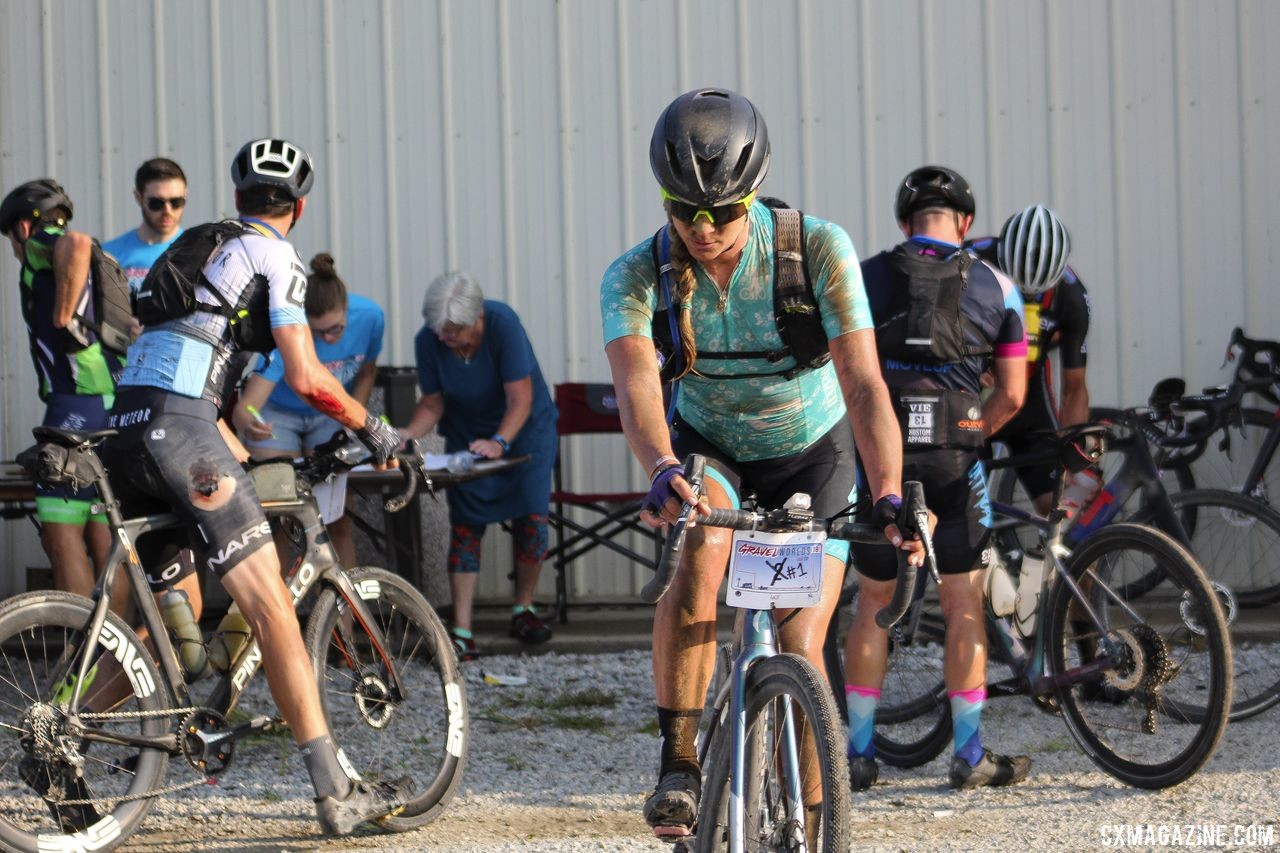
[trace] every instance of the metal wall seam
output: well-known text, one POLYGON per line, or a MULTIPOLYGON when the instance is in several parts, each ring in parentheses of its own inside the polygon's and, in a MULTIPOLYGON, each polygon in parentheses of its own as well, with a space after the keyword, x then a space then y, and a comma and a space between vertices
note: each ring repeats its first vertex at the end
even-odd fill
POLYGON ((333 0, 324 0, 322 11, 322 51, 324 96, 325 158, 326 188, 328 199, 326 209, 328 224, 328 252, 335 257, 343 257, 340 172, 339 166, 340 156, 336 62, 335 51, 335 23, 333 9, 333 0))
POLYGON ((453 270, 458 268, 457 236, 451 213, 456 209, 457 196, 454 155, 455 124, 453 107, 452 38, 450 27, 450 0, 440 0, 438 7, 438 22, 440 42, 439 58, 442 111, 442 146, 444 197, 444 212, 443 222, 445 233, 446 269, 453 270))
MULTIPOLYGON (((575 185, 572 166, 573 156, 572 134, 574 130, 571 90, 570 55, 567 2, 556 2, 556 44, 558 107, 560 126, 560 154, 562 209, 562 286, 568 295, 577 284, 575 257, 576 250, 575 185)), ((564 307, 565 321, 565 352, 568 363, 578 363, 585 357, 580 348, 579 313, 577 309, 577 300, 569 298, 564 307)))
MULTIPOLYGON (((223 101, 222 56, 220 17, 220 0, 210 0, 209 5, 210 59, 211 67, 209 76, 210 84, 210 103, 212 118, 214 162, 229 161, 225 132, 223 101)), ((217 199, 223 196, 220 178, 224 173, 217 169, 212 172, 209 198, 217 199)))
MULTIPOLYGON (((267 76, 266 87, 267 93, 268 135, 274 138, 282 137, 280 121, 279 68, 279 50, 280 36, 276 1, 268 0, 265 4, 265 29, 267 76)), ((327 60, 330 49, 326 39, 325 50, 327 60)), ((326 13, 330 12, 329 5, 330 0, 326 0, 326 13)), ((332 31, 326 25, 325 31, 326 36, 332 31)))
POLYGON ((998 83, 997 56, 1005 55, 998 52, 996 41, 994 0, 983 0, 981 15, 984 114, 986 129, 986 176, 987 198, 976 201, 979 214, 987 216, 992 223, 988 231, 993 233, 998 224, 984 211, 995 211, 997 204, 1005 204, 1001 185, 1000 152, 1002 148, 1003 137, 1000 132, 999 110, 996 96, 998 83))
POLYGON ((41 80, 44 109, 43 110, 45 138, 45 174, 58 175, 56 160, 57 144, 56 110, 52 108, 55 103, 55 77, 54 58, 55 54, 53 34, 52 7, 52 0, 42 0, 41 7, 42 78, 41 80))
POLYGON ((920 53, 923 120, 922 124, 925 162, 934 162, 937 158, 936 122, 935 118, 936 106, 935 64, 934 59, 935 44, 934 19, 932 0, 920 0, 920 30, 922 45, 920 53))
MULTIPOLYGON (((1247 26, 1249 0, 1239 0, 1236 7, 1237 20, 1236 26, 1238 93, 1238 108, 1241 122, 1240 143, 1241 222, 1245 248, 1242 258, 1245 316, 1261 316, 1262 304, 1255 304, 1253 282, 1259 267, 1255 259, 1257 241, 1251 240, 1250 226, 1260 220, 1253 216, 1256 194, 1249 179, 1251 160, 1250 156, 1258 129, 1251 104, 1253 100, 1250 72, 1253 54, 1252 30, 1247 26)), ((1251 331, 1245 326, 1246 333, 1251 331)))
POLYGON ((872 91, 873 65, 871 54, 872 35, 870 6, 873 0, 860 0, 859 8, 860 98, 860 104, 863 132, 863 156, 862 160, 863 182, 862 202, 864 210, 863 220, 869 230, 865 233, 870 246, 880 245, 877 236, 878 228, 876 179, 877 124, 875 120, 872 91))
POLYGON ((1065 131, 1066 123, 1062 113, 1061 73, 1061 46, 1058 39, 1054 39, 1054 4, 1047 2, 1044 11, 1044 46, 1047 100, 1049 108, 1047 119, 1048 129, 1046 136, 1048 175, 1049 205, 1059 205, 1058 193, 1063 184, 1061 147, 1056 144, 1059 138, 1067 138, 1065 131))
POLYGON ((518 268, 517 261, 516 228, 513 147, 512 86, 510 60, 510 9, 508 0, 498 0, 498 14, 497 18, 499 75, 499 129, 501 197, 503 234, 503 298, 519 315, 517 294, 514 283, 518 268))
POLYGON ((798 49, 799 53, 798 72, 802 165, 801 180, 803 203, 811 206, 816 194, 816 177, 817 169, 815 147, 814 106, 812 92, 812 43, 808 33, 811 19, 808 0, 796 0, 798 49))
POLYGON ((156 123, 156 153, 165 157, 171 153, 168 146, 168 98, 166 57, 164 48, 167 42, 165 27, 164 4, 163 0, 153 0, 152 9, 152 44, 154 68, 154 83, 156 87, 156 101, 154 107, 154 112, 156 123))
MULTIPOLYGON (((385 192, 387 209, 393 213, 387 217, 385 235, 388 269, 388 279, 385 289, 388 317, 400 317, 403 309, 400 282, 400 246, 399 185, 397 151, 397 104, 394 67, 394 17, 392 11, 393 0, 382 0, 380 34, 382 57, 382 78, 384 129, 383 157, 386 177, 385 192)), ((392 322, 390 326, 390 353, 400 352, 401 323, 392 322)))
POLYGON ((1197 313, 1189 303, 1191 295, 1188 288, 1187 269, 1190 264, 1194 233, 1187 210, 1188 186, 1191 180, 1189 158, 1190 144, 1187 111, 1187 101, 1192 83, 1188 74, 1188 52, 1186 44, 1186 22, 1181 3, 1170 0, 1169 5, 1172 18, 1171 34, 1172 76, 1174 83, 1173 103, 1174 145, 1173 157, 1176 165, 1174 188, 1176 226, 1178 237, 1178 261, 1177 268, 1179 327, 1184 333, 1183 345, 1178 348, 1179 357, 1178 376, 1187 376, 1187 332, 1192 331, 1187 324, 1196 325, 1197 313))
POLYGON ((674 22, 675 32, 677 78, 679 91, 683 93, 690 88, 689 77, 689 59, 688 16, 686 4, 686 0, 675 0, 675 18, 674 22))
MULTIPOLYGON (((634 218, 635 200, 635 188, 630 167, 632 160, 633 95, 630 75, 631 65, 627 21, 628 0, 615 0, 615 38, 617 43, 618 77, 619 170, 621 210, 621 238, 618 245, 630 245, 636 231, 634 218)), ((579 376, 577 365, 570 365, 567 377, 570 381, 576 381, 579 376)))
MULTIPOLYGON (((1109 74, 1111 81, 1112 146, 1113 178, 1112 182, 1113 228, 1117 247, 1126 246, 1127 232, 1125 217, 1127 199, 1124 186, 1125 176, 1121 154, 1124 134, 1124 98, 1123 53, 1120 36, 1121 25, 1119 3, 1108 6, 1109 74)), ((1125 356, 1124 348, 1129 337, 1124 334, 1127 315, 1123 283, 1129 280, 1127 254, 1122 250, 1116 253, 1115 279, 1116 309, 1114 316, 1117 367, 1119 374, 1117 390, 1120 400, 1131 398, 1124 374, 1125 356)))
POLYGON ((735 30, 737 49, 737 59, 739 86, 739 92, 752 92, 750 76, 751 65, 748 59, 750 54, 748 28, 748 15, 747 0, 737 0, 735 30))
POLYGON ((109 33, 107 9, 107 0, 100 0, 96 3, 97 85, 97 107, 100 138, 98 146, 100 179, 99 200, 101 231, 105 233, 115 233, 109 200, 113 197, 113 171, 111 167, 112 127, 111 123, 109 46, 107 42, 109 33))

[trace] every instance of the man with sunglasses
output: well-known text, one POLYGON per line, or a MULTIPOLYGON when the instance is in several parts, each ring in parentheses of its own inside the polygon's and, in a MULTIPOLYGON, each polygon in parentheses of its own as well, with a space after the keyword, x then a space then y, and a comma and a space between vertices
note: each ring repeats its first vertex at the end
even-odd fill
POLYGON ((181 222, 185 209, 187 190, 187 180, 181 167, 171 159, 157 157, 146 161, 136 170, 134 197, 141 211, 141 225, 105 243, 103 248, 116 259, 128 277, 131 290, 136 293, 150 268, 176 238, 182 233, 181 222))
MULTIPOLYGON (((901 504, 901 439, 876 357, 873 331, 857 257, 847 233, 835 224, 807 216, 799 224, 802 252, 830 358, 796 359, 797 340, 784 347, 773 304, 777 273, 774 212, 755 198, 770 163, 766 123, 748 99, 727 90, 705 89, 682 94, 661 114, 651 140, 650 159, 669 220, 660 240, 670 244, 669 263, 655 263, 649 239, 626 252, 606 271, 600 292, 605 342, 624 430, 632 450, 652 479, 641 517, 652 526, 673 522, 691 493, 679 460, 696 451, 709 459, 702 506, 729 507, 753 491, 762 507, 780 507, 795 491, 811 494, 817 515, 836 516, 853 501, 855 439, 870 476, 870 494, 889 539, 921 561, 918 542, 906 542, 894 522, 901 504), (678 374, 669 421, 654 340, 654 315, 665 303, 671 306, 678 374)), ((643 809, 656 834, 675 837, 691 831, 700 795, 700 769, 694 741, 714 660, 717 592, 728 562, 730 539, 722 531, 692 528, 682 565, 655 613, 652 660, 661 743, 658 785, 643 809)), ((821 646, 842 585, 848 544, 829 540, 825 546, 821 602, 781 622, 782 645, 822 668, 821 646)))

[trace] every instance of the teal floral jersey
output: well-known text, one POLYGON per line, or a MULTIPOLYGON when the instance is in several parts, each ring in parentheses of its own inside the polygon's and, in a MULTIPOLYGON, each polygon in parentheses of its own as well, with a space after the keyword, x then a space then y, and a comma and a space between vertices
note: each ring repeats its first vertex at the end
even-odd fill
MULTIPOLYGON (((742 462, 791 456, 805 449, 831 429, 846 412, 833 364, 803 372, 791 380, 779 375, 728 379, 711 378, 717 374, 772 373, 794 365, 789 357, 773 365, 761 358, 697 360, 694 371, 681 379, 679 414, 690 426, 742 462)), ((774 219, 768 207, 757 203, 749 211, 749 235, 723 304, 713 280, 695 263, 697 284, 690 307, 697 348, 705 352, 768 351, 782 348, 773 313, 774 219)), ((848 233, 834 223, 807 216, 804 220, 807 265, 828 339, 873 326, 858 259, 848 233)), ((652 339, 652 318, 659 300, 658 275, 647 239, 616 260, 606 271, 601 288, 601 307, 605 344, 630 334, 652 339)))

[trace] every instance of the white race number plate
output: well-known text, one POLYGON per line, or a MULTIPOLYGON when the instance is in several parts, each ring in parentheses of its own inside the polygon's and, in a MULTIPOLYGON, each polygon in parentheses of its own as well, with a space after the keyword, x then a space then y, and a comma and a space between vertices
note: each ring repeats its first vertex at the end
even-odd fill
POLYGON ((759 609, 806 607, 818 604, 821 593, 824 533, 820 531, 781 533, 734 531, 730 564, 730 579, 726 603, 733 607, 759 609))

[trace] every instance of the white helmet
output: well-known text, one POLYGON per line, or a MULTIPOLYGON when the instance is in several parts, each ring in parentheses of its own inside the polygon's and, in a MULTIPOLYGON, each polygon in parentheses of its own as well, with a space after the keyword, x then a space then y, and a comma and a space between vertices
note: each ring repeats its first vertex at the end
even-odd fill
POLYGON ((1032 205, 1010 217, 1004 225, 999 236, 998 261, 1001 268, 1018 286, 1025 295, 1035 296, 1055 286, 1064 273, 1070 251, 1070 238, 1066 228, 1051 209, 1042 205, 1032 205))

